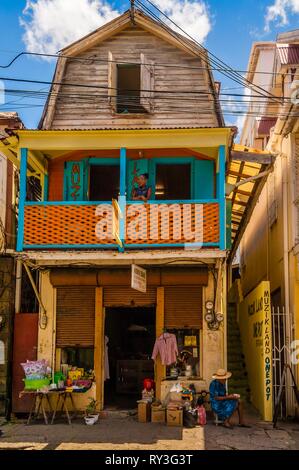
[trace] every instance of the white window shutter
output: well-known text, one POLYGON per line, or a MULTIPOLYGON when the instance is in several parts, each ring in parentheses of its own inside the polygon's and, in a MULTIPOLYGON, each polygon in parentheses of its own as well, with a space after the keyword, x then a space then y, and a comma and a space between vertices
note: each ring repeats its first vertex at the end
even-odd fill
POLYGON ((109 103, 112 109, 112 110, 116 112, 117 106, 117 65, 114 59, 112 52, 109 51, 108 54, 108 97, 109 103))
POLYGON ((141 62, 140 85, 140 103, 148 113, 153 112, 154 108, 154 61, 149 61, 143 53, 141 53, 141 62))

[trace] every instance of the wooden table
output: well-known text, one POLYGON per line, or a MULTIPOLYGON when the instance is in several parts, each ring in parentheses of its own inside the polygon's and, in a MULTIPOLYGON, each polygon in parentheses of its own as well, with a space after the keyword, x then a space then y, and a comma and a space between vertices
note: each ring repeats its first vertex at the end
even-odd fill
POLYGON ((54 411, 52 417, 51 424, 53 424, 60 404, 61 404, 61 411, 65 410, 66 416, 69 424, 71 424, 71 419, 69 411, 67 405, 67 400, 69 397, 69 401, 70 399, 73 410, 73 418, 75 418, 77 413, 77 411, 74 404, 73 396, 73 392, 65 391, 52 391, 49 393, 53 394, 58 395, 54 411))
POLYGON ((45 408, 45 401, 48 406, 50 414, 51 412, 51 407, 49 399, 49 392, 44 392, 46 393, 35 391, 25 390, 21 392, 20 391, 19 398, 21 398, 26 395, 30 395, 33 396, 33 400, 29 415, 26 424, 29 425, 34 414, 34 418, 37 419, 39 415, 41 409, 45 424, 48 424, 48 417, 47 412, 45 408))

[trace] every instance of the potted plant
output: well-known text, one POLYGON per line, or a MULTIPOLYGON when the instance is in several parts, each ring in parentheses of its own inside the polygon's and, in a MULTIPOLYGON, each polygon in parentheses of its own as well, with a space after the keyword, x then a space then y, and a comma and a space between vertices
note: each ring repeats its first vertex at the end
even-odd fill
POLYGON ((97 422, 99 415, 96 410, 98 403, 94 398, 90 397, 89 398, 89 402, 86 408, 85 413, 85 418, 84 416, 85 422, 86 424, 91 425, 97 422))

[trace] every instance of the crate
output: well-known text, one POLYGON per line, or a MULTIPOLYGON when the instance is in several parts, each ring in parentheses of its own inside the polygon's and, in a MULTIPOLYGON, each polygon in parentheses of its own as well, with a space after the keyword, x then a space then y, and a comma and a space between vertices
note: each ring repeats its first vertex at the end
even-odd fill
POLYGON ((149 422, 150 422, 151 416, 151 407, 150 403, 142 402, 138 402, 138 422, 144 423, 149 422))
POLYGON ((154 423, 165 423, 166 419, 166 412, 165 408, 161 409, 156 407, 152 407, 151 410, 151 422, 154 423))
POLYGON ((167 426, 174 426, 181 427, 183 424, 183 410, 167 410, 167 426))

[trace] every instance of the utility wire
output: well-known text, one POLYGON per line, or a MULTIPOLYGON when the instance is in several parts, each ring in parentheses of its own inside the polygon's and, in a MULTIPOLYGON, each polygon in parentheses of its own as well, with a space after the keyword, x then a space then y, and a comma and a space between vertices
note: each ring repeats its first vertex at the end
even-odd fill
MULTIPOLYGON (((0 80, 35 84, 54 85, 83 88, 94 89, 109 90, 113 90, 117 91, 118 88, 106 86, 77 83, 59 82, 54 82, 28 79, 24 79, 7 77, 0 77, 0 80)), ((136 90, 129 90, 132 92, 143 92, 148 93, 167 94, 171 95, 172 94, 201 95, 214 95, 214 93, 206 91, 172 90, 143 89, 136 90)), ((235 96, 242 97, 247 96, 243 94, 231 93, 220 93, 221 96, 235 96)), ((257 94, 259 95, 250 95, 250 97, 260 98, 267 99, 268 97, 263 95, 257 94)), ((289 97, 280 98, 276 97, 276 100, 283 101, 289 101, 292 99, 289 97)), ((49 90, 48 94, 51 94, 51 90, 49 90)))
MULTIPOLYGON (((278 105, 275 103, 268 103, 268 100, 260 97, 256 100, 249 97, 250 96, 235 94, 231 94, 227 93, 220 96, 230 97, 234 96, 247 98, 245 99, 228 99, 219 97, 219 101, 233 103, 252 104, 257 103, 261 105, 276 106, 278 105)), ((79 93, 73 92, 52 92, 51 96, 57 96, 60 98, 66 98, 87 100, 89 99, 93 101, 97 98, 108 98, 108 95, 103 94, 83 92, 79 93)), ((159 92, 154 92, 155 94, 150 98, 153 100, 181 101, 195 103, 204 101, 211 102, 204 96, 205 92, 201 95, 193 97, 180 96, 180 94, 172 96, 159 96, 159 92)), ((36 90, 6 89, 6 95, 19 95, 26 97, 41 99, 47 98, 49 92, 45 91, 36 90)), ((125 98, 129 100, 140 100, 140 94, 133 95, 119 94, 115 97, 117 100, 125 98)))
MULTIPOLYGON (((205 51, 208 55, 212 63, 219 66, 219 62, 222 68, 219 72, 231 79, 237 83, 242 84, 246 87, 251 89, 252 87, 256 90, 261 90, 262 94, 267 93, 263 96, 267 96, 272 99, 277 100, 276 96, 245 78, 240 74, 236 72, 224 62, 206 48, 199 43, 176 23, 171 19, 153 3, 149 0, 145 0, 153 7, 163 16, 186 36, 199 47, 205 51), (229 73, 223 71, 224 68, 229 69, 229 73)), ((160 18, 154 14, 140 1, 136 0, 135 3, 142 7, 141 8, 145 9, 148 14, 154 17, 154 19, 167 28, 167 31, 174 35, 174 33, 178 39, 178 36, 175 32, 162 22, 160 18)), ((208 60, 204 58, 203 60, 208 60)))
MULTIPOLYGON (((0 65, 2 69, 10 68, 13 63, 17 61, 20 57, 25 56, 47 57, 52 58, 63 58, 67 59, 71 61, 77 61, 81 62, 90 63, 98 62, 104 64, 112 63, 116 63, 122 65, 131 65, 133 66, 140 65, 140 62, 128 61, 124 61, 109 59, 101 59, 97 57, 93 56, 89 57, 72 56, 61 54, 40 53, 34 52, 23 51, 17 53, 9 63, 5 65, 0 65)), ((240 74, 253 72, 258 75, 280 76, 291 76, 295 75, 291 72, 273 72, 265 71, 245 70, 230 68, 210 67, 211 70, 216 71, 222 71, 227 72, 231 70, 235 72, 240 74)), ((179 69, 196 70, 206 70, 206 66, 197 66, 177 64, 165 63, 159 62, 155 62, 154 65, 155 67, 162 67, 179 69)), ((152 63, 143 63, 143 65, 153 65, 152 63)), ((260 86, 265 86, 269 84, 263 84, 260 86)), ((236 88, 242 88, 240 87, 233 87, 236 88)), ((9 51, 12 52, 17 52, 15 51, 9 51)))

